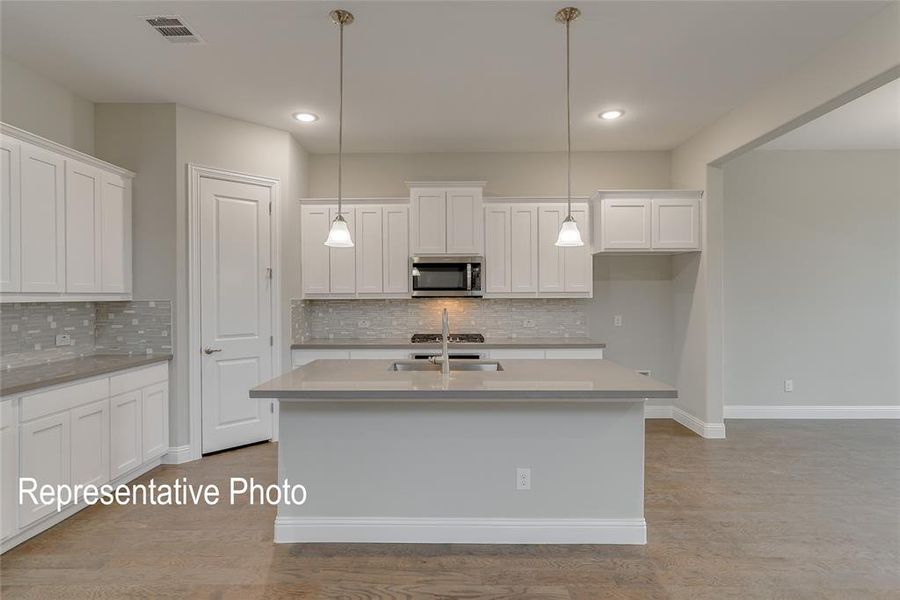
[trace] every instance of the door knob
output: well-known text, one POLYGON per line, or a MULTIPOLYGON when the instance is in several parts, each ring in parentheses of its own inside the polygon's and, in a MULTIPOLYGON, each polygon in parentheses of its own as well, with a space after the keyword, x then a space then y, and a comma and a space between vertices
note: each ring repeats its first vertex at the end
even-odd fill
POLYGON ((206 355, 210 355, 214 353, 220 352, 223 350, 220 348, 215 348, 207 347, 203 349, 203 351, 206 355))

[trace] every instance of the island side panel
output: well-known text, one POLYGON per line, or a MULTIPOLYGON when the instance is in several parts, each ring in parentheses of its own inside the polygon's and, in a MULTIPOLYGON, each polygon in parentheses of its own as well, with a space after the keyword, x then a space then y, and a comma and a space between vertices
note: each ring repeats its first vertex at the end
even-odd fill
POLYGON ((643 496, 644 432, 643 401, 626 400, 589 403, 518 403, 464 402, 456 403, 326 402, 281 402, 279 476, 307 486, 308 498, 304 506, 279 506, 275 537, 280 542, 644 543, 643 496), (516 491, 516 468, 531 468, 531 490, 516 491))

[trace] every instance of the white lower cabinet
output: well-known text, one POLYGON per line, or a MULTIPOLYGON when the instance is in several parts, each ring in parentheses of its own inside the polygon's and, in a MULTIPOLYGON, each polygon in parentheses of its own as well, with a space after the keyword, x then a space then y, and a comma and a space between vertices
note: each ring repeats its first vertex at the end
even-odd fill
POLYGON ((141 390, 134 390, 110 399, 110 476, 115 478, 135 468, 141 464, 143 455, 141 443, 141 390))
POLYGON ((539 348, 503 348, 488 350, 489 358, 495 360, 507 359, 511 360, 516 359, 603 359, 603 348, 549 348, 545 349, 539 348))
MULTIPOLYGON (((435 347, 422 348, 411 345, 407 347, 385 348, 380 349, 366 348, 340 349, 296 349, 292 351, 292 364, 295 369, 318 359, 370 359, 393 360, 407 360, 411 358, 411 354, 418 352, 433 352, 435 347)), ((484 354, 485 358, 496 360, 509 359, 603 359, 603 348, 506 348, 480 349, 473 343, 472 351, 484 354)))
POLYGON ((294 368, 299 367, 319 359, 350 359, 350 350, 338 349, 334 349, 308 350, 302 349, 292 351, 292 364, 294 368))
POLYGON ((50 525, 80 509, 79 498, 63 509, 63 516, 52 520, 50 515, 57 515, 56 506, 31 503, 27 494, 22 505, 18 501, 18 478, 35 478, 38 491, 42 485, 96 485, 124 483, 158 464, 160 457, 168 451, 168 365, 163 363, 119 372, 107 377, 100 377, 5 398, 0 403, 0 539, 4 551, 38 533, 50 525))

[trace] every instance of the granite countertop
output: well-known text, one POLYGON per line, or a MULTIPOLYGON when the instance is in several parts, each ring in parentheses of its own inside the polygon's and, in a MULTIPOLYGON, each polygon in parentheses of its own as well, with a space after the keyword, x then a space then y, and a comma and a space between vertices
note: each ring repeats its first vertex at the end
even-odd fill
POLYGON ((607 360, 591 359, 563 360, 530 360, 513 359, 499 361, 504 370, 495 372, 455 371, 447 378, 434 371, 410 371, 398 372, 390 370, 393 360, 316 360, 250 390, 250 398, 277 398, 287 402, 293 400, 398 401, 466 400, 481 401, 596 401, 628 399, 638 401, 648 398, 675 398, 678 394, 674 388, 607 360))
MULTIPOLYGON (((532 348, 605 348, 607 344, 588 337, 554 338, 486 338, 484 343, 450 343, 448 348, 470 350, 480 348, 486 349, 515 348, 527 349, 532 348)), ((315 338, 292 344, 291 349, 354 349, 358 348, 373 349, 414 348, 430 349, 441 348, 441 343, 418 343, 414 344, 407 338, 390 338, 374 339, 352 338, 315 338)))
POLYGON ((8 369, 0 372, 0 396, 6 396, 113 372, 171 360, 172 354, 130 355, 95 354, 82 357, 8 369))

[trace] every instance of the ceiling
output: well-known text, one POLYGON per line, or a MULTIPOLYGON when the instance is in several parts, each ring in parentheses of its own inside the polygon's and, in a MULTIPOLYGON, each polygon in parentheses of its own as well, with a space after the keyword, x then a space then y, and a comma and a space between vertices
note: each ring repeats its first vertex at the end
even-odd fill
MULTIPOLYGON (((291 131, 311 153, 336 151, 338 33, 327 13, 337 6, 353 11, 357 21, 345 29, 345 150, 352 152, 524 151, 564 150, 564 27, 552 19, 561 2, 268 2, 27 1, 5 0, 0 4, 2 53, 96 102, 172 102, 291 131), (207 42, 202 45, 169 44, 138 17, 151 15, 179 15, 207 42), (320 121, 304 126, 289 117, 301 109, 319 114, 320 121)), ((583 15, 572 27, 573 145, 575 150, 647 150, 672 148, 767 85, 810 58, 889 3, 850 0, 779 2, 579 2, 583 15), (613 106, 628 111, 618 122, 600 122, 597 113, 613 106)))
POLYGON ((856 149, 900 149, 900 80, 895 80, 876 89, 762 146, 767 149, 821 149, 825 150, 856 149))

